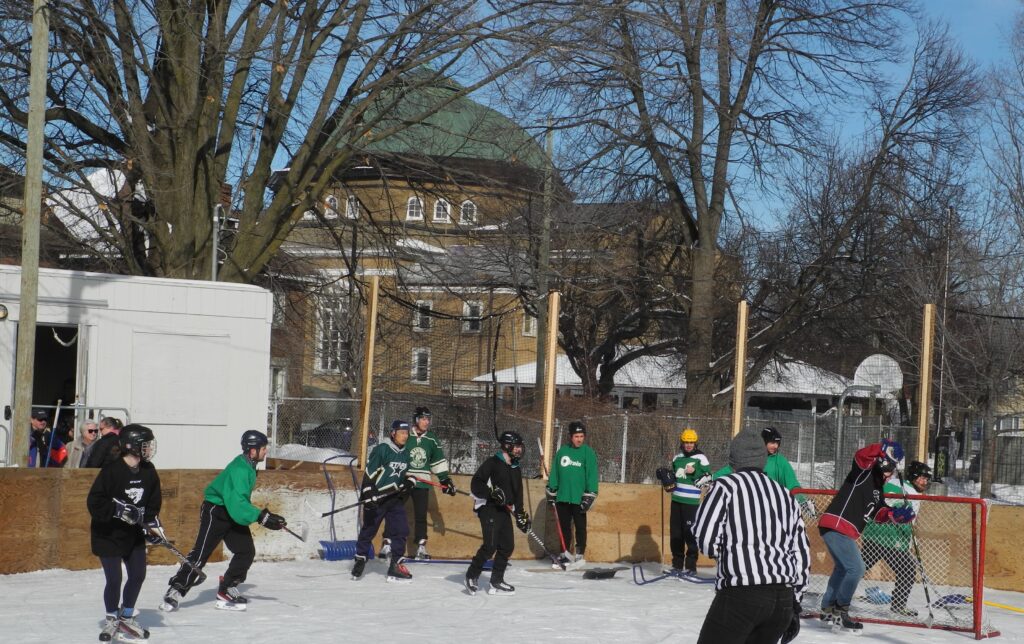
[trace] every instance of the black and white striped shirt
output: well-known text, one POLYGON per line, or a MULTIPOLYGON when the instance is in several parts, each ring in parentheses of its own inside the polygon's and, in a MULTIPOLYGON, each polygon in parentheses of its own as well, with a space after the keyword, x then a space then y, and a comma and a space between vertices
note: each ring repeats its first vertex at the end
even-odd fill
POLYGON ((810 562, 809 547, 804 524, 796 502, 783 487, 758 470, 746 469, 717 480, 698 510, 693 526, 700 550, 709 557, 717 559, 717 590, 728 587, 782 584, 793 587, 799 602, 808 578, 810 562))

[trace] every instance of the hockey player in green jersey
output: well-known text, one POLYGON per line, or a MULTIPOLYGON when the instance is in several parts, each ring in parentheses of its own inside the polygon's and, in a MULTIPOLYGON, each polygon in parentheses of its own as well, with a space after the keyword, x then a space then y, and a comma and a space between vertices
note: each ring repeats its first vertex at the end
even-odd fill
MULTIPOLYGON (((429 429, 431 422, 431 411, 426 407, 417 407, 414 414, 413 423, 406 448, 409 456, 409 475, 418 479, 429 480, 432 474, 437 476, 444 493, 453 496, 457 493, 456 487, 449 474, 449 464, 438 439, 429 429)), ((430 559, 427 549, 427 514, 431 485, 424 482, 417 482, 410 495, 412 501, 414 520, 414 540, 416 548, 414 554, 410 543, 410 553, 417 559, 430 559)), ((381 555, 386 556, 392 546, 387 540, 381 550, 381 555)))
MULTIPOLYGON (((768 478, 778 483, 789 491, 802 487, 796 476, 791 464, 779 451, 782 439, 781 433, 775 427, 765 427, 761 433, 768 455, 763 471, 768 478)), ((797 494, 796 499, 805 514, 813 519, 817 514, 814 504, 802 494, 797 494)), ((713 474, 713 479, 716 480, 732 473, 732 468, 727 465, 713 474)))
POLYGON ((393 545, 386 582, 409 582, 412 577, 403 562, 406 542, 409 533, 405 505, 406 495, 415 487, 415 480, 410 477, 408 471, 409 456, 407 448, 411 425, 401 420, 394 420, 391 426, 389 437, 377 445, 369 455, 360 490, 360 497, 364 502, 363 524, 358 536, 353 568, 351 574, 356 581, 362 577, 372 541, 380 527, 384 523, 384 535, 393 545))
POLYGON ((698 546, 692 530, 692 524, 697 512, 701 499, 701 488, 711 481, 709 460, 697 446, 699 438, 695 429, 685 428, 680 435, 680 451, 673 460, 672 469, 662 468, 657 469, 657 476, 666 491, 672 494, 670 522, 670 543, 673 571, 692 575, 696 575, 696 565, 698 554, 698 546))
POLYGON ((582 422, 574 421, 568 425, 569 442, 557 451, 551 464, 549 481, 546 491, 548 502, 552 504, 557 515, 562 541, 566 549, 562 554, 562 562, 577 567, 585 563, 584 556, 587 543, 587 512, 595 501, 598 491, 598 468, 596 455, 591 447, 584 444, 587 429, 582 422), (575 526, 575 556, 568 549, 573 542, 573 530, 575 526))

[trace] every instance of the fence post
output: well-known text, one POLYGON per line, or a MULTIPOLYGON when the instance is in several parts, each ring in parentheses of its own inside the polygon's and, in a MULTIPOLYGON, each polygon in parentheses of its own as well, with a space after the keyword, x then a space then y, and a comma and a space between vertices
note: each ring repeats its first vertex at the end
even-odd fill
POLYGON ((746 300, 741 300, 738 304, 735 359, 732 425, 732 436, 739 434, 742 429, 745 401, 745 373, 748 315, 747 310, 748 306, 746 300))
POLYGON ((368 447, 369 420, 371 407, 371 394, 373 378, 375 339, 379 284, 379 276, 375 275, 371 277, 367 325, 366 352, 364 365, 363 384, 360 409, 360 444, 358 468, 365 470, 368 447))
POLYGON ((623 417, 622 445, 621 450, 620 477, 619 483, 625 483, 628 441, 629 423, 629 414, 627 410, 623 417))
MULTIPOLYGON (((545 457, 549 457, 552 453, 552 434, 554 427, 554 410, 557 372, 557 348, 558 324, 560 309, 560 292, 551 290, 549 294, 548 315, 547 342, 545 347, 546 361, 545 379, 543 393, 544 398, 543 409, 543 440, 545 457)), ((535 388, 541 384, 535 382, 535 388)))
POLYGON ((279 400, 275 395, 271 401, 271 430, 270 443, 274 448, 278 447, 278 412, 279 400))
MULTIPOLYGON (((928 428, 930 406, 932 375, 931 371, 932 363, 932 353, 935 318, 935 304, 929 303, 924 306, 922 329, 922 347, 921 351, 919 405, 917 458, 923 462, 927 462, 928 428)), ((937 427, 941 425, 941 419, 938 419, 937 427)))

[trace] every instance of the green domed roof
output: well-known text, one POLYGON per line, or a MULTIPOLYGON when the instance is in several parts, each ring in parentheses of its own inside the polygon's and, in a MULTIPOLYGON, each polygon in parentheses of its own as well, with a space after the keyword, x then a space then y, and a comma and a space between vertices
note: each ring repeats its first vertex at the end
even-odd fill
POLYGON ((452 97, 462 89, 453 82, 440 79, 418 86, 385 93, 368 109, 364 119, 375 123, 362 149, 369 153, 424 156, 436 158, 472 159, 526 166, 534 170, 542 170, 546 164, 543 149, 521 126, 497 111, 463 96, 452 97), (385 132, 404 123, 413 123, 390 135, 385 132), (385 136, 378 140, 375 136, 385 136))

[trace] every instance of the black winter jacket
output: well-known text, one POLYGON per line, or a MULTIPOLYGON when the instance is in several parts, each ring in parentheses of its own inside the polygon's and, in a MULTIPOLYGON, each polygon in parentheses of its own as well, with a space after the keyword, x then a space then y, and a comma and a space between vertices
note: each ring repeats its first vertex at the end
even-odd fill
POLYGON ((485 505, 490 505, 508 510, 507 505, 511 505, 513 513, 525 511, 523 504, 523 489, 522 474, 518 464, 510 465, 503 457, 503 452, 499 452, 485 460, 478 469, 471 480, 471 492, 474 499, 474 511, 485 505), (491 493, 492 488, 500 488, 506 500, 504 505, 499 503, 492 498, 491 493))
POLYGON ((160 480, 156 469, 152 463, 143 461, 134 472, 121 457, 99 471, 87 498, 87 504, 91 517, 91 544, 93 554, 100 557, 125 557, 137 546, 145 542, 141 525, 131 525, 114 517, 115 509, 114 498, 144 508, 144 521, 150 521, 159 514, 162 503, 160 480))

